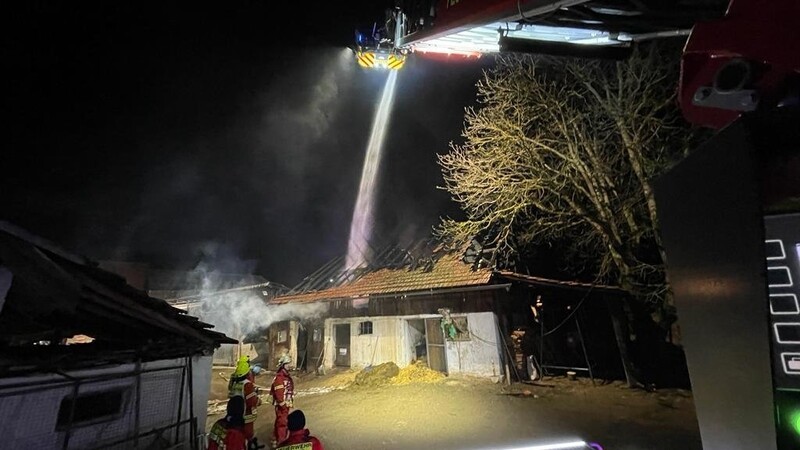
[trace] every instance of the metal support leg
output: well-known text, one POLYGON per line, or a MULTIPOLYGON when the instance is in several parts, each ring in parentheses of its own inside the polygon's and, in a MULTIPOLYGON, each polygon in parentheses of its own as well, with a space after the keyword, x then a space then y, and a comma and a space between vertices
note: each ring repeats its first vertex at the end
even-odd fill
POLYGON ((580 314, 576 314, 575 320, 578 333, 585 360, 591 381, 594 387, 595 383, 591 366, 586 349, 583 336, 580 325, 580 314))

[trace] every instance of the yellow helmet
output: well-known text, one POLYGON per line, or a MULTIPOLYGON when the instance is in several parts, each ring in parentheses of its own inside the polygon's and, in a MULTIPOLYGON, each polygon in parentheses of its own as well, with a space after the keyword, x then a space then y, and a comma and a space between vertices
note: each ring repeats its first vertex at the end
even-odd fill
POLYGON ((242 376, 248 373, 250 369, 249 358, 245 356, 243 356, 238 360, 236 368, 233 374, 234 377, 242 376))

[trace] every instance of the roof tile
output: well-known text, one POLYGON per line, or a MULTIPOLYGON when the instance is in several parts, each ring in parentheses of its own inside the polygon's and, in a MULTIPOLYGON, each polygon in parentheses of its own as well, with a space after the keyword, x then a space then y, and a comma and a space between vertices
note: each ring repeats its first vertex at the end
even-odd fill
POLYGON ((426 271, 422 269, 410 270, 405 268, 399 269, 380 269, 366 274, 348 283, 326 289, 304 293, 279 296, 269 302, 273 304, 298 303, 306 303, 319 301, 361 297, 380 294, 398 294, 431 289, 438 289, 489 284, 492 276, 492 270, 487 268, 473 270, 471 266, 461 261, 461 254, 451 253, 442 256, 433 266, 431 270, 426 271))

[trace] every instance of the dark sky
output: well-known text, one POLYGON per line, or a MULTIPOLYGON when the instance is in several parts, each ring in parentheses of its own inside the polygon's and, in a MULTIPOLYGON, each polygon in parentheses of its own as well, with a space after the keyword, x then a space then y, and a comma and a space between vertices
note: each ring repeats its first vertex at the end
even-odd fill
MULTIPOLYGON (((214 7, 191 2, 36 2, 5 13, 12 24, 2 50, 6 92, 3 103, 7 134, 0 162, 0 216, 91 258, 148 262, 165 267, 188 268, 208 253, 243 262, 271 280, 293 284, 331 258, 345 253, 350 221, 372 117, 386 74, 360 70, 345 47, 352 42, 353 30, 383 16, 381 2, 367 2, 283 3, 248 1, 217 2, 214 7)), ((435 154, 445 152, 449 141, 459 140, 464 107, 474 102, 474 84, 488 60, 468 64, 413 58, 401 73, 379 182, 378 237, 389 240, 425 236, 441 216, 459 213, 444 191, 435 189, 442 181, 435 154)))

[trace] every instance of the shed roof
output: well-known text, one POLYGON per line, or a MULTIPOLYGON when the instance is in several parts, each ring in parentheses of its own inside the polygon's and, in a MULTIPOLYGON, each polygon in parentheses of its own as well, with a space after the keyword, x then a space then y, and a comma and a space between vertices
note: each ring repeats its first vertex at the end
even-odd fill
POLYGON ((206 353, 224 343, 237 343, 225 335, 211 330, 212 325, 204 323, 180 310, 127 284, 124 278, 98 268, 96 264, 83 257, 72 254, 7 222, 0 221, 0 267, 11 274, 9 291, 0 299, 0 365, 0 373, 11 367, 22 365, 37 367, 57 360, 68 365, 79 361, 64 359, 64 355, 78 351, 73 347, 94 346, 97 352, 82 348, 79 352, 89 360, 101 354, 123 360, 138 359, 149 360, 206 353), (73 346, 57 345, 62 340, 78 334, 94 337, 93 343, 73 346), (34 345, 45 341, 52 345, 34 345))

